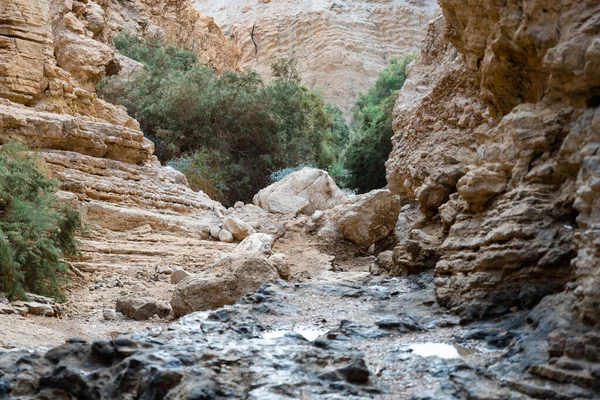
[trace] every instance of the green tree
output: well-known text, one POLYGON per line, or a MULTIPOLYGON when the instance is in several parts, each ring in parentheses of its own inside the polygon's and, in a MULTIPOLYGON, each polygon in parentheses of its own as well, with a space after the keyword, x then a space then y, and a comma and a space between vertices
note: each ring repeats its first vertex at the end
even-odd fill
POLYGON ((48 179, 36 164, 36 160, 24 152, 22 147, 11 144, 0 147, 0 290, 7 292, 10 298, 25 299, 25 291, 51 296, 60 301, 64 301, 64 296, 60 288, 68 282, 60 274, 66 270, 66 264, 60 260, 65 255, 76 254, 75 232, 80 228, 80 218, 78 212, 68 205, 57 201, 55 197, 56 185, 55 181, 48 179))
MULTIPOLYGON (((343 157, 343 169, 347 170, 345 177, 345 182, 348 187, 363 193, 375 189, 383 187, 387 184, 385 176, 385 163, 392 148, 391 139, 393 135, 392 122, 392 113, 397 91, 402 87, 406 78, 406 67, 415 57, 411 55, 392 59, 389 66, 382 71, 373 87, 365 94, 361 94, 355 105, 349 143, 343 157)), ((339 166, 336 171, 341 174, 339 166)))
POLYGON ((274 66, 274 79, 266 86, 256 73, 225 70, 219 75, 211 68, 201 65, 185 51, 152 42, 144 42, 130 37, 120 38, 115 42, 120 52, 143 63, 146 68, 127 79, 118 76, 106 78, 98 88, 102 96, 113 103, 124 105, 132 116, 138 119, 145 134, 155 142, 157 156, 164 162, 169 162, 184 173, 192 185, 229 204, 239 200, 249 201, 257 191, 268 184, 272 171, 304 163, 326 168, 336 160, 347 136, 347 129, 342 126, 341 112, 326 103, 320 94, 305 87, 293 72, 294 64, 285 60, 274 66))

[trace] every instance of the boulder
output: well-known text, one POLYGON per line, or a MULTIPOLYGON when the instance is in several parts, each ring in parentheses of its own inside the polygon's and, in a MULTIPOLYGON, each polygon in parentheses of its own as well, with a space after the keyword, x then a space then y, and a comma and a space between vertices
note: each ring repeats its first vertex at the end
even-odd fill
POLYGON ((142 320, 147 320, 156 315, 161 318, 167 318, 171 312, 171 308, 168 303, 156 299, 151 297, 145 297, 137 295, 127 295, 129 296, 124 296, 117 299, 116 307, 116 311, 121 313, 130 318, 141 321, 142 320))
POLYGON ((171 305, 175 314, 181 316, 192 312, 211 309, 216 309, 224 306, 233 304, 244 295, 258 289, 263 283, 273 281, 278 278, 277 270, 267 258, 258 252, 234 252, 219 258, 204 271, 197 275, 193 275, 179 283, 171 300, 171 305))
POLYGON ((271 254, 273 244, 275 239, 273 235, 262 233, 254 233, 247 237, 241 242, 238 244, 234 250, 234 252, 247 252, 256 251, 267 256, 271 254))
POLYGON ((241 219, 233 217, 226 217, 224 221, 224 228, 232 234, 233 238, 237 241, 241 241, 250 235, 253 231, 252 227, 241 219))
POLYGON ((325 213, 325 222, 320 231, 327 237, 333 231, 357 245, 363 247, 367 247, 386 237, 394 230, 401 207, 400 197, 392 195, 388 189, 380 189, 358 196, 354 199, 332 209, 325 213))
POLYGON ((339 189, 333 180, 326 171, 321 170, 314 168, 306 167, 298 171, 293 172, 287 175, 281 180, 261 190, 254 198, 254 204, 272 213, 289 214, 296 214, 300 213, 311 215, 317 210, 324 210, 332 208, 345 202, 347 198, 343 191, 339 189))

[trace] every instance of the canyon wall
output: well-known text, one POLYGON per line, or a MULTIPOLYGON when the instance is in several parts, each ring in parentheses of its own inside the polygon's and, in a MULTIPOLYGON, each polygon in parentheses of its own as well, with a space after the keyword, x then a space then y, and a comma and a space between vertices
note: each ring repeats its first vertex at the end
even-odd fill
POLYGON ((390 189, 418 200, 421 211, 443 232, 443 243, 439 249, 435 283, 438 302, 465 315, 476 317, 502 314, 509 310, 532 307, 544 296, 567 288, 577 299, 574 307, 581 320, 596 323, 600 320, 599 260, 600 162, 600 4, 591 0, 578 2, 512 1, 493 3, 477 0, 440 0, 443 15, 431 22, 421 55, 410 68, 408 80, 399 95, 395 110, 394 148, 387 164, 390 189))
MULTIPOLYGON (((20 140, 39 152, 48 169, 61 183, 60 197, 78 206, 92 229, 128 230, 147 224, 156 229, 208 236, 209 224, 200 212, 220 206, 201 192, 197 193, 188 188, 185 176, 171 168, 163 168, 153 154, 153 144, 141 133, 138 122, 128 116, 125 110, 102 101, 90 88, 113 67, 117 73, 120 63, 111 47, 106 44, 110 35, 101 40, 106 28, 115 22, 107 17, 119 7, 123 10, 139 4, 126 1, 98 2, 18 0, 6 0, 0 8, 0 143, 20 140)), ((202 17, 198 24, 208 21, 204 34, 195 38, 210 48, 205 55, 210 65, 232 67, 236 65, 236 51, 229 52, 230 46, 220 46, 227 41, 210 19, 202 17)), ((149 22, 142 23, 145 17, 139 13, 138 25, 149 28, 149 22)), ((159 20, 165 31, 169 32, 169 23, 159 20)), ((199 15, 188 7, 191 16, 199 15)), ((203 55, 202 48, 195 48, 203 55)))
POLYGON ((437 8, 436 0, 338 1, 325 0, 311 1, 260 0, 246 1, 228 1, 194 0, 194 6, 203 13, 213 16, 226 34, 242 51, 241 62, 244 67, 256 71, 264 78, 270 78, 270 64, 278 58, 293 57, 297 59, 302 81, 310 87, 319 87, 326 99, 342 108, 348 116, 359 92, 365 92, 375 81, 379 73, 388 63, 390 58, 418 52, 427 24, 437 8))

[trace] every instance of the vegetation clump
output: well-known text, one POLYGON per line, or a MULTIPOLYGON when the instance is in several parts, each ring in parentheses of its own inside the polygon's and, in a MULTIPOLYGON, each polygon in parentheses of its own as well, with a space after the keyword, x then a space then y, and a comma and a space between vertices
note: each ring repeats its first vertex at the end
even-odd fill
POLYGON ((249 201, 257 191, 268 184, 271 172, 303 163, 309 163, 325 169, 335 162, 345 142, 342 113, 335 107, 326 103, 320 94, 307 88, 300 82, 294 62, 290 60, 277 61, 273 67, 273 80, 266 85, 255 72, 239 72, 227 70, 218 75, 212 68, 200 65, 193 53, 154 41, 143 41, 134 37, 122 35, 115 38, 115 45, 121 53, 144 64, 145 68, 127 78, 117 76, 106 78, 98 88, 105 100, 126 106, 129 113, 139 121, 144 132, 155 143, 157 157, 183 171, 194 189, 202 189, 229 205, 238 200, 249 201))
POLYGON ((70 205, 58 202, 55 196, 57 186, 55 181, 48 178, 36 164, 36 160, 25 152, 21 146, 13 144, 0 146, 0 290, 8 293, 10 299, 25 299, 25 291, 53 297, 59 301, 66 300, 60 289, 69 282, 60 274, 66 271, 67 265, 61 260, 64 255, 76 254, 75 232, 80 228, 80 215, 70 205))
POLYGON ((360 94, 354 110, 350 139, 341 161, 343 168, 339 167, 331 174, 335 177, 342 178, 345 186, 362 193, 386 186, 385 164, 392 149, 391 139, 393 135, 392 122, 392 114, 397 92, 403 85, 406 78, 406 67, 415 57, 411 55, 400 58, 391 59, 389 66, 381 72, 374 86, 365 94, 360 94))

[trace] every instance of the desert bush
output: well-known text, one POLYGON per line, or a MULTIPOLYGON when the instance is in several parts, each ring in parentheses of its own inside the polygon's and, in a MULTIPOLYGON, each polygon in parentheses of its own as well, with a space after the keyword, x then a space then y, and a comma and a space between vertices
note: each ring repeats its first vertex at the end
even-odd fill
POLYGON ((415 57, 411 55, 392 59, 389 66, 382 71, 373 87, 365 94, 361 94, 355 106, 349 142, 343 156, 343 170, 345 170, 345 185, 362 193, 386 186, 385 169, 385 163, 392 149, 391 139, 393 135, 392 122, 392 113, 397 91, 402 87, 406 78, 406 67, 415 57))
POLYGON ((61 289, 68 281, 61 275, 66 269, 66 264, 60 260, 65 255, 76 254, 75 232, 80 228, 80 216, 70 205, 58 202, 55 197, 56 182, 47 178, 37 165, 36 160, 25 152, 21 146, 9 144, 0 147, 0 290, 7 292, 11 299, 24 299, 26 291, 53 297, 61 302, 65 299, 61 289))
POLYGON ((290 70, 295 64, 281 61, 274 69, 277 73, 269 84, 264 84, 256 73, 226 70, 219 75, 211 68, 199 64, 191 53, 155 42, 145 42, 129 37, 119 37, 114 41, 120 52, 143 63, 146 69, 125 80, 118 76, 106 78, 98 88, 104 98, 116 104, 124 105, 130 114, 138 120, 145 134, 155 142, 157 156, 164 162, 179 160, 173 164, 176 169, 181 167, 190 182, 196 182, 197 187, 218 197, 228 205, 238 200, 250 201, 255 193, 269 183, 270 173, 291 165, 310 163, 324 169, 336 160, 347 134, 340 122, 341 112, 325 102, 319 93, 305 87, 290 70))

